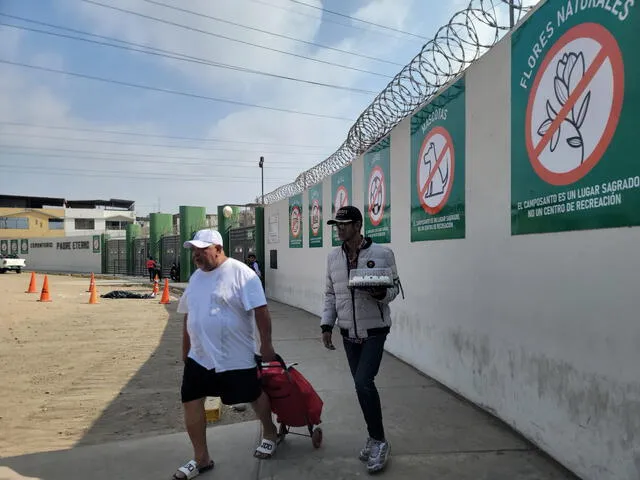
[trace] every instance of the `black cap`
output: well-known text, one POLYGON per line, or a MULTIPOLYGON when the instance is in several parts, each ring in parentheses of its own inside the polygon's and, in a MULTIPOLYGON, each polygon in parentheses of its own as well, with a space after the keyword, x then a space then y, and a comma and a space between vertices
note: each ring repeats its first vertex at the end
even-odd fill
POLYGON ((335 218, 331 219, 327 222, 328 225, 343 224, 355 222, 361 222, 362 224, 363 219, 362 215, 360 211, 357 207, 353 206, 346 206, 340 208, 336 213, 335 218))

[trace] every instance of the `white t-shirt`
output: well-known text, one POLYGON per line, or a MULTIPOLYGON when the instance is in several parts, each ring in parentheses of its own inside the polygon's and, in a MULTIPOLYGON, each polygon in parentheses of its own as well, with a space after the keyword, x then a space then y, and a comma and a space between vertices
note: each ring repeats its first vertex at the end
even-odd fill
POLYGON ((253 270, 245 264, 232 258, 228 259, 209 273, 199 269, 194 272, 179 302, 178 313, 188 313, 187 326, 191 347, 188 356, 207 369, 214 369, 218 372, 231 370, 252 368, 256 365, 254 355, 256 348, 254 330, 255 318, 253 309, 267 304, 265 296, 260 280, 253 270))

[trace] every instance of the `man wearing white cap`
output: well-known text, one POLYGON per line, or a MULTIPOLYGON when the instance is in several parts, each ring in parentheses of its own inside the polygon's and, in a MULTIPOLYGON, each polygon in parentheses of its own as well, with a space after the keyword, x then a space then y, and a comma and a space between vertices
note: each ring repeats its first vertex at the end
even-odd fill
POLYGON ((194 451, 194 459, 178 469, 173 478, 178 480, 195 478, 198 474, 213 468, 214 463, 209 454, 206 439, 206 423, 204 405, 206 396, 219 397, 225 405, 251 403, 263 428, 263 438, 254 455, 258 458, 270 458, 276 448, 277 430, 272 420, 270 403, 259 382, 255 354, 254 320, 260 336, 260 351, 263 361, 272 361, 276 358, 271 339, 271 321, 264 292, 259 278, 253 270, 245 264, 225 255, 222 236, 217 230, 205 229, 197 232, 192 239, 184 243, 184 247, 191 249, 194 262, 199 268, 193 273, 178 306, 178 312, 185 314, 183 334, 183 359, 185 363, 181 391, 186 426, 194 451))

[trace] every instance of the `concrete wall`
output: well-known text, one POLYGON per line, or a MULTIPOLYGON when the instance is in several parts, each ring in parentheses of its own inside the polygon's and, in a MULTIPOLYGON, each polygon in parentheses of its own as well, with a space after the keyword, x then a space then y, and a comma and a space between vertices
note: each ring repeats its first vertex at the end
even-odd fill
POLYGON ((28 253, 20 253, 20 257, 26 260, 27 269, 32 271, 95 273, 101 273, 101 252, 94 252, 93 240, 95 236, 78 236, 59 238, 35 238, 29 239, 29 248, 28 253))
MULTIPOLYGON (((392 305, 394 326, 388 342, 389 351, 506 421, 581 477, 590 480, 637 480, 640 476, 640 327, 639 262, 637 252, 640 235, 639 228, 622 228, 512 237, 510 213, 510 40, 503 41, 469 70, 466 79, 466 239, 410 243, 410 147, 408 118, 391 133, 391 165, 392 244, 407 299, 398 298, 392 305)), ((279 242, 266 244, 268 297, 320 314, 322 306, 326 256, 330 248, 330 229, 325 225, 331 209, 330 178, 323 181, 324 248, 308 248, 308 194, 304 193, 304 245, 302 249, 288 249, 288 200, 267 207, 265 213, 265 237, 269 239, 269 218, 279 215, 279 242), (269 269, 269 250, 278 250, 278 270, 269 269)), ((354 205, 363 208, 363 159, 353 162, 354 205)))

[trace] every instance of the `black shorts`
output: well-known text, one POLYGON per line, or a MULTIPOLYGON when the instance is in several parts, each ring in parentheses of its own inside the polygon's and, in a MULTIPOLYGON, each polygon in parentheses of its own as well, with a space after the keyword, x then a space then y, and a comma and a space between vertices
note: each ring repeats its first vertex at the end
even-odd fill
POLYGON ((228 405, 253 402, 258 399, 262 391, 256 367, 238 370, 231 370, 219 373, 214 370, 208 370, 189 357, 188 357, 184 367, 181 391, 181 398, 183 403, 207 397, 220 397, 223 404, 228 405))

